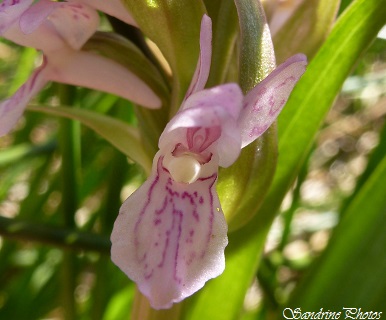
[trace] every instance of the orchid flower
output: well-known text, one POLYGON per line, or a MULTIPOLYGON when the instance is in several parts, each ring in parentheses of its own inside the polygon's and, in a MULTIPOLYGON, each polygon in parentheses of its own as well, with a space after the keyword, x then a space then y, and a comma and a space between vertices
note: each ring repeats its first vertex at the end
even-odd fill
POLYGON ((22 114, 29 100, 41 90, 49 81, 53 81, 86 87, 112 93, 144 106, 151 108, 160 107, 161 101, 146 84, 127 69, 114 61, 91 52, 82 51, 81 48, 97 29, 99 22, 98 9, 104 10, 108 13, 120 18, 129 23, 133 21, 119 0, 109 1, 109 3, 97 0, 55 2, 48 0, 41 0, 33 5, 33 0, 4 0, 0 5, 0 35, 20 45, 35 48, 43 52, 43 64, 35 70, 29 79, 16 92, 12 97, 0 103, 0 135, 6 134, 10 131, 22 114))
POLYGON ((304 72, 306 64, 306 57, 300 54, 294 56, 281 65, 245 96, 238 85, 233 83, 220 85, 210 89, 204 89, 209 73, 211 58, 211 20, 207 15, 202 18, 200 41, 200 56, 193 79, 179 111, 167 125, 159 140, 159 150, 153 161, 152 173, 143 185, 130 196, 123 204, 114 226, 111 238, 112 244, 112 260, 137 284, 139 289, 149 300, 154 309, 167 308, 189 296, 204 286, 206 281, 221 274, 225 267, 224 250, 227 244, 227 226, 216 191, 216 184, 219 166, 228 167, 238 158, 241 149, 252 142, 265 132, 278 116, 294 86, 304 72))

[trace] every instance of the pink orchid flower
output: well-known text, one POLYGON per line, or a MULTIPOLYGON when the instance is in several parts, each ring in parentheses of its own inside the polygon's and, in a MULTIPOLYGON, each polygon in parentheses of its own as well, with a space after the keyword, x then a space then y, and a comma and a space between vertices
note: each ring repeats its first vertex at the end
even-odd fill
POLYGON ((0 102, 0 136, 8 133, 16 123, 23 113, 26 106, 31 98, 39 92, 49 81, 53 81, 86 87, 118 95, 141 105, 151 108, 160 107, 161 101, 146 84, 127 69, 114 61, 91 52, 82 51, 81 48, 94 33, 99 25, 99 17, 96 9, 104 10, 111 15, 118 17, 129 23, 134 23, 132 19, 119 0, 109 1, 93 0, 58 2, 43 0, 33 4, 33 0, 4 0, 0 5, 0 35, 20 45, 35 48, 43 52, 43 64, 35 70, 29 79, 17 90, 13 96, 4 101, 0 102))
POLYGON ((299 54, 292 57, 280 66, 245 96, 237 84, 225 84, 209 89, 204 89, 209 73, 211 58, 211 21, 208 16, 204 16, 201 24, 200 55, 196 71, 185 99, 179 111, 167 125, 159 140, 159 150, 153 161, 152 173, 145 183, 124 202, 115 223, 111 238, 112 244, 112 260, 137 284, 139 289, 149 300, 154 309, 168 308, 202 288, 207 280, 219 276, 225 268, 224 250, 227 244, 227 226, 216 191, 216 184, 219 166, 228 167, 237 159, 242 148, 251 143, 267 130, 277 117, 287 100, 294 86, 304 72, 307 63, 304 55, 299 54))

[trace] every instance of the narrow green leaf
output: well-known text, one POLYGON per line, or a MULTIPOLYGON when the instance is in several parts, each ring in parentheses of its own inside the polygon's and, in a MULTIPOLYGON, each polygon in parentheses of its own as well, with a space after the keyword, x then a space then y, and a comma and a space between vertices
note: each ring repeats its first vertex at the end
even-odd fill
POLYGON ((62 228, 50 225, 45 225, 32 223, 28 220, 14 219, 4 217, 0 215, 0 233, 4 238, 8 238, 35 242, 48 244, 54 246, 76 250, 87 250, 101 252, 108 254, 109 253, 111 244, 107 236, 103 236, 91 233, 79 232, 70 228, 62 228))
MULTIPOLYGON (((277 137, 275 125, 257 141, 242 150, 240 157, 231 167, 220 171, 218 185, 219 197, 231 231, 241 227, 253 217, 262 202, 272 180, 277 156, 277 137)), ((272 43, 262 6, 257 1, 235 1, 240 23, 240 53, 239 62, 240 66, 239 79, 241 88, 247 92, 268 75, 274 66, 275 60, 272 43), (246 62, 250 63, 249 67, 246 62)))
POLYGON ((239 18, 241 45, 240 43, 239 70, 239 83, 244 93, 246 93, 254 87, 258 83, 264 79, 275 67, 275 55, 273 48, 272 40, 266 20, 263 8, 260 1, 235 0, 235 2, 239 18))
MULTIPOLYGON (((218 8, 216 12, 213 12, 211 17, 213 22, 213 39, 212 43, 213 45, 211 67, 209 78, 206 86, 211 87, 223 83, 228 72, 238 33, 238 19, 235 5, 233 0, 223 0, 219 4, 212 0, 206 2, 216 3, 218 8)), ((212 9, 207 6, 210 15, 212 9)))
POLYGON ((130 306, 132 305, 134 296, 134 287, 135 286, 131 285, 114 295, 107 306, 106 310, 102 319, 105 320, 118 320, 129 319, 130 312, 131 310, 130 306))
POLYGON ((63 107, 33 106, 30 105, 27 110, 41 112, 52 115, 64 117, 80 121, 81 123, 95 131, 122 152, 130 158, 141 165, 146 172, 149 173, 151 169, 151 161, 144 150, 140 140, 140 136, 138 130, 121 121, 114 118, 87 110, 81 109, 72 109, 63 107))
POLYGON ((340 0, 308 0, 303 2, 290 18, 273 37, 276 56, 278 64, 283 62, 291 56, 297 53, 303 53, 311 60, 330 32, 338 11, 340 0))
POLYGON ((267 209, 271 210, 279 206, 269 205, 273 199, 282 199, 295 178, 312 145, 315 136, 343 83, 362 54, 371 43, 384 23, 386 11, 386 0, 357 0, 338 20, 327 40, 308 67, 306 72, 295 88, 286 106, 279 117, 279 151, 280 155, 273 185, 270 192, 271 198, 266 201, 267 209))
POLYGON ((293 182, 309 151, 315 135, 343 82, 358 59, 372 41, 383 24, 386 16, 386 4, 384 0, 356 0, 341 17, 333 29, 329 37, 311 63, 307 71, 298 84, 279 119, 279 159, 274 181, 259 213, 244 227, 229 235, 229 243, 226 253, 226 268, 223 275, 209 282, 201 292, 191 299, 192 305, 187 318, 218 319, 235 319, 241 311, 245 294, 255 274, 268 230, 286 192, 293 182), (229 292, 236 298, 231 299, 229 292))
MULTIPOLYGON (((315 261, 313 267, 294 293, 289 306, 300 307, 304 310, 317 310, 321 307, 335 311, 343 311, 341 307, 356 308, 361 308, 363 312, 369 311, 386 313, 386 279, 385 275, 386 265, 386 253, 385 249, 386 243, 386 192, 385 186, 386 176, 386 155, 382 160, 343 214, 343 218, 335 230, 327 248, 321 257, 315 261)), ((358 313, 356 309, 354 317, 358 313)))
POLYGON ((11 81, 9 90, 9 94, 13 94, 28 78, 33 70, 35 66, 35 59, 37 55, 37 51, 32 48, 24 48, 22 52, 18 61, 16 70, 14 70, 14 76, 11 81))
POLYGON ((55 149, 56 145, 50 141, 49 143, 40 145, 33 145, 25 143, 11 146, 6 149, 0 149, 0 167, 5 167, 15 163, 15 161, 19 161, 28 157, 33 156, 47 154, 51 153, 55 149))
MULTIPOLYGON (((79 189, 81 161, 80 132, 80 123, 69 119, 61 118, 59 124, 58 138, 59 142, 58 149, 61 156, 60 178, 61 186, 60 188, 62 197, 61 201, 60 210, 62 214, 62 222, 66 228, 76 228, 75 213, 80 203, 78 189, 79 189)), ((76 285, 77 269, 76 271, 77 258, 72 252, 64 252, 61 273, 62 298, 64 309, 64 319, 69 320, 77 318, 78 312, 74 296, 76 285)), ((72 108, 75 101, 75 93, 76 88, 68 85, 60 84, 58 87, 58 97, 61 104, 68 105, 72 108)))
POLYGON ((339 9, 339 15, 350 5, 353 0, 341 0, 340 6, 339 9))

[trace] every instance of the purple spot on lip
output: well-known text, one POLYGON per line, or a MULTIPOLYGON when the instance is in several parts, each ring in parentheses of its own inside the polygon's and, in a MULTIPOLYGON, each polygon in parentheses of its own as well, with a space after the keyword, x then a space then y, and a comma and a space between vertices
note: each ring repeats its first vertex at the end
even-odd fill
POLYGON ((182 199, 189 198, 191 206, 192 205, 196 204, 195 203, 193 198, 192 195, 187 192, 184 192, 182 195, 182 199))
POLYGON ((165 196, 164 200, 163 205, 161 209, 155 211, 156 215, 161 215, 166 209, 168 202, 167 198, 165 196))
POLYGON ((193 216, 198 223, 199 221, 199 216, 196 210, 193 211, 193 216))
POLYGON ((148 280, 153 276, 153 274, 154 270, 153 269, 150 273, 146 274, 144 274, 145 279, 148 280))

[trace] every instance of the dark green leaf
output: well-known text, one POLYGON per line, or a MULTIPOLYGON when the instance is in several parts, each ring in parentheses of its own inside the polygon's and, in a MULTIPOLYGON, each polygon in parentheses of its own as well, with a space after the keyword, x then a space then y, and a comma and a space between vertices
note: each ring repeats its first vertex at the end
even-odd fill
POLYGON ((89 127, 99 134, 126 155, 138 163, 144 168, 146 172, 150 172, 151 166, 151 161, 146 153, 143 149, 137 129, 117 119, 101 114, 87 110, 81 109, 58 107, 34 106, 29 106, 27 110, 42 112, 49 114, 68 118, 80 121, 83 124, 89 127))

